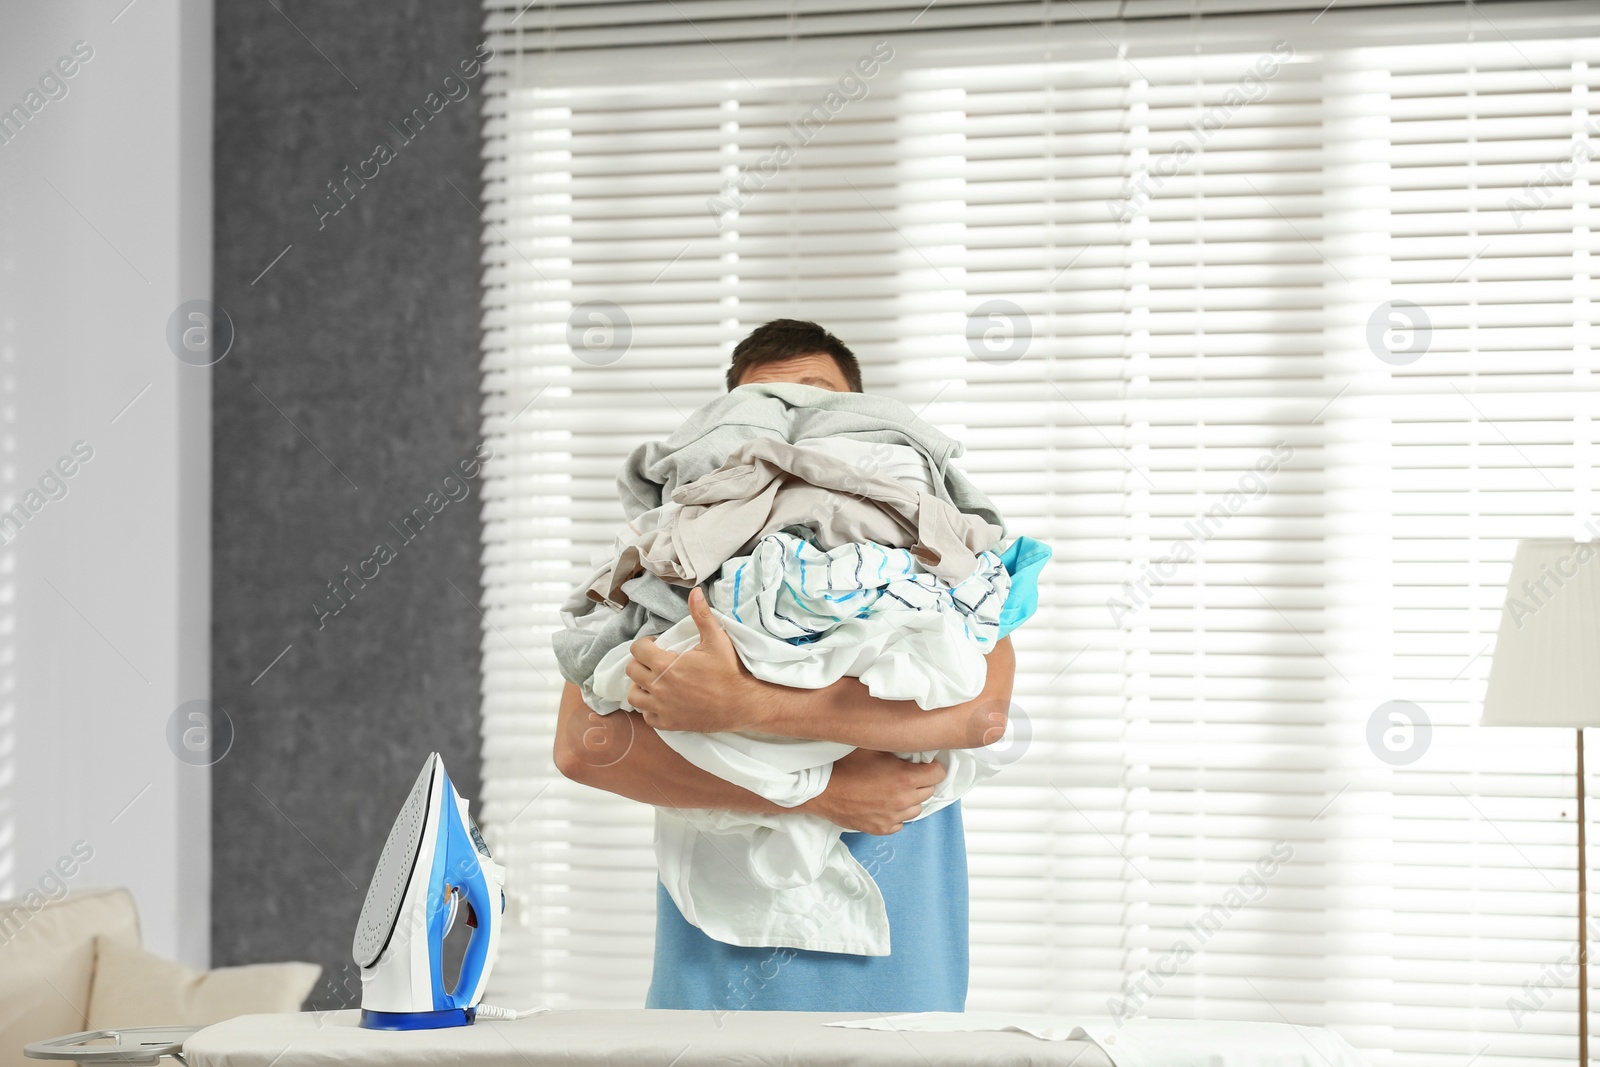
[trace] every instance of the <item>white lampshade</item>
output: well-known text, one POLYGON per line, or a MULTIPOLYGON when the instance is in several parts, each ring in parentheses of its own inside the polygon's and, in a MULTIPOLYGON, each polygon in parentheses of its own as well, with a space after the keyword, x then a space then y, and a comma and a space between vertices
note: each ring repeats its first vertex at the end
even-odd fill
POLYGON ((1600 724, 1600 544, 1550 540, 1529 540, 1519 543, 1507 587, 1507 596, 1492 661, 1481 721, 1484 725, 1581 727, 1600 724))

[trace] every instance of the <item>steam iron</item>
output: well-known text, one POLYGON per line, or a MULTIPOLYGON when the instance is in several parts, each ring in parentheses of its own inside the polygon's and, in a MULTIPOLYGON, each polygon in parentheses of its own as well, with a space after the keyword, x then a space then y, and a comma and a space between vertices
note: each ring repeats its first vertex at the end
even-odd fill
POLYGON ((362 979, 361 1027, 384 1030, 432 1029, 473 1023, 497 955, 504 908, 504 868, 495 862, 469 812, 467 802, 457 793, 437 753, 429 756, 395 822, 379 858, 359 918, 352 951, 362 979), (458 919, 473 927, 456 982, 447 989, 443 975, 444 938, 458 919))

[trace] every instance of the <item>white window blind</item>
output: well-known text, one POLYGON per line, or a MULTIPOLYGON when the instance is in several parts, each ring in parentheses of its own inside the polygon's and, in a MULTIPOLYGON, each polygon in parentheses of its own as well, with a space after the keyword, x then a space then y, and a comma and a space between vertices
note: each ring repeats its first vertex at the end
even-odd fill
POLYGON ((1021 532, 1053 544, 1039 615, 1016 634, 1018 759, 965 802, 972 894, 972 1008, 1273 1020, 1332 1025, 1383 1064, 1510 1064, 1570 1059, 1576 1046, 1571 734, 1475 726, 1515 539, 1592 536, 1595 513, 1589 250, 1600 33, 1591 4, 1410 11, 1065 26, 1076 7, 962 4, 971 33, 894 33, 895 4, 852 26, 837 5, 796 6, 779 30, 634 4, 489 9, 498 57, 486 100, 484 432, 497 451, 485 484, 484 829, 511 870, 512 924, 495 977, 497 999, 568 1005, 640 1005, 648 978, 654 903, 649 809, 563 780, 549 759, 559 678, 549 646, 557 605, 622 520, 612 480, 623 456, 719 393, 728 350, 753 327, 780 315, 819 320, 862 356, 868 389, 898 397, 968 444, 963 466, 1021 532), (653 17, 661 42, 695 34, 696 46, 624 48, 653 17), (877 48, 875 73, 840 79, 877 48))

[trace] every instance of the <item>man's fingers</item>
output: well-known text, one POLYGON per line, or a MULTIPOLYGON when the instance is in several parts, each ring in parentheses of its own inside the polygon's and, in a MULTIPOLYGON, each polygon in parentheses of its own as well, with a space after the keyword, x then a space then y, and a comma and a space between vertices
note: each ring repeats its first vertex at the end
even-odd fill
POLYGON ((912 764, 912 781, 919 785, 936 784, 942 781, 947 775, 947 769, 936 760, 925 764, 912 764))
POLYGON ((701 646, 709 651, 732 650, 732 642, 717 620, 702 590, 698 586, 690 592, 689 602, 691 615, 699 632, 701 646))
POLYGON ((650 683, 658 674, 636 659, 630 659, 625 668, 625 673, 630 680, 638 686, 647 688, 650 683))
POLYGON ((629 686, 627 697, 627 702, 635 710, 643 713, 648 724, 655 707, 650 693, 635 683, 629 686))
POLYGON ((921 815, 921 805, 917 804, 909 807, 895 814, 895 818, 902 823, 909 822, 914 820, 921 815))
POLYGON ((654 672, 665 671, 676 659, 678 654, 667 651, 659 647, 653 637, 642 637, 631 643, 629 651, 635 661, 641 663, 654 672))

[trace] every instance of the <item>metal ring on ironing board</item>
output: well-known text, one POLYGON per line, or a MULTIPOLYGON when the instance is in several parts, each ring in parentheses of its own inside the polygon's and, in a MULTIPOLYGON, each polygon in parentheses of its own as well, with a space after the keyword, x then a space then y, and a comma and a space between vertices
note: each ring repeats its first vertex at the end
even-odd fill
POLYGON ((28 1044, 24 1048, 26 1057, 48 1060, 72 1060, 84 1064, 155 1065, 164 1057, 171 1056, 183 1062, 182 1053, 185 1040, 203 1028, 198 1026, 149 1026, 118 1029, 89 1030, 28 1044))

